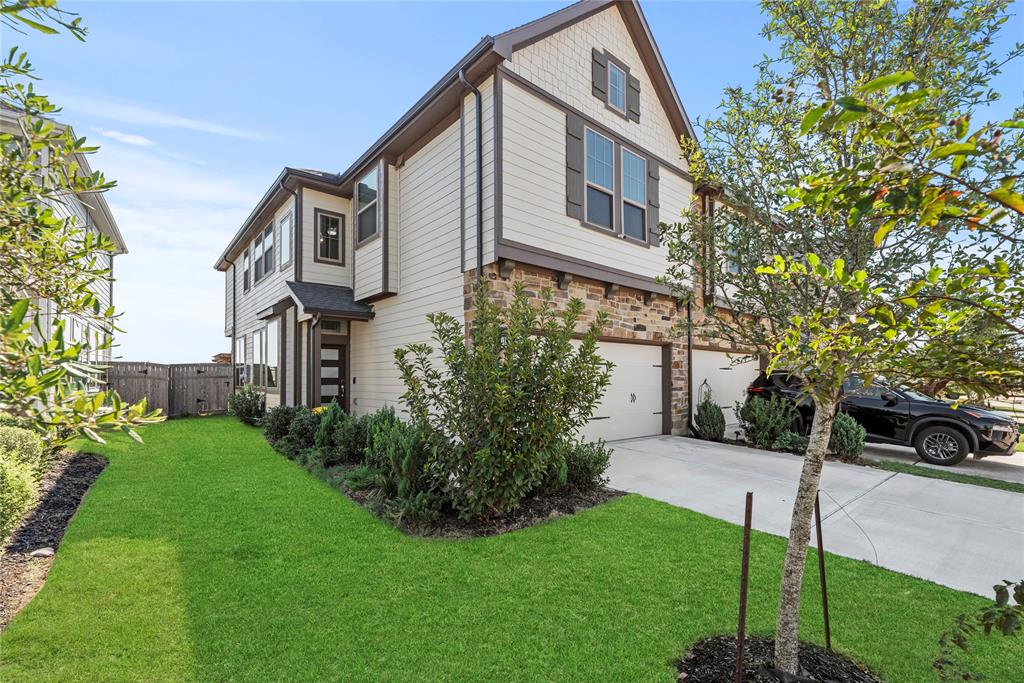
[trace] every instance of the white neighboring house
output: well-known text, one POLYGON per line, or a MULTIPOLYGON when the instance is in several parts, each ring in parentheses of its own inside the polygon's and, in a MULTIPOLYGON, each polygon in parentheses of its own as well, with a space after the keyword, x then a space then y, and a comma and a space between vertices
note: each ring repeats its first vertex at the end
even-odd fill
MULTIPOLYGON (((73 217, 76 226, 103 234, 113 242, 115 249, 112 253, 98 256, 98 265, 113 272, 115 256, 127 253, 127 247, 116 223, 103 193, 91 193, 85 196, 70 195, 50 203, 54 212, 63 218, 73 217)), ((48 338, 56 321, 63 318, 65 322, 65 340, 74 343, 89 340, 94 346, 99 336, 105 333, 95 325, 73 315, 59 314, 53 302, 41 299, 38 304, 44 333, 48 338)), ((0 108, 0 131, 21 137, 22 129, 19 120, 22 115, 18 112, 7 108, 0 108)), ((111 280, 94 283, 92 290, 101 302, 104 308, 113 304, 114 284, 111 280)), ((100 350, 91 350, 84 360, 102 364, 112 360, 112 348, 100 350)), ((77 155, 76 159, 82 174, 88 175, 93 172, 85 155, 77 155)))
POLYGON ((431 340, 428 312, 444 311, 467 323, 473 316, 472 286, 480 272, 491 280, 495 296, 508 298, 514 281, 534 292, 551 286, 561 307, 572 296, 584 300, 588 319, 602 309, 611 317, 599 352, 616 364, 610 388, 587 429, 587 437, 608 439, 687 432, 693 387, 689 379, 693 350, 714 351, 707 373, 731 372, 715 344, 671 336, 670 329, 688 315, 656 278, 666 270, 667 249, 659 241, 658 220, 672 220, 693 203, 706 209, 714 199, 695 189, 679 149, 680 137, 693 137, 692 128, 638 3, 629 1, 593 0, 576 4, 509 31, 482 39, 376 142, 339 174, 286 167, 270 186, 214 264, 225 276, 225 335, 232 339, 236 385, 247 381, 265 389, 268 404, 317 405, 337 399, 346 410, 362 414, 398 404, 403 388, 392 354, 396 346, 431 340))

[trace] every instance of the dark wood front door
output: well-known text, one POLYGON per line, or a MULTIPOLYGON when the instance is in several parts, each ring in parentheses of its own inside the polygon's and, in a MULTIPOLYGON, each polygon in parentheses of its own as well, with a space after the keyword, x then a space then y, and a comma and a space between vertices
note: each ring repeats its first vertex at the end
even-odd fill
POLYGON ((345 396, 347 371, 345 362, 346 358, 346 347, 342 344, 322 344, 320 348, 319 399, 321 405, 329 404, 332 400, 336 400, 343 408, 347 405, 345 396))

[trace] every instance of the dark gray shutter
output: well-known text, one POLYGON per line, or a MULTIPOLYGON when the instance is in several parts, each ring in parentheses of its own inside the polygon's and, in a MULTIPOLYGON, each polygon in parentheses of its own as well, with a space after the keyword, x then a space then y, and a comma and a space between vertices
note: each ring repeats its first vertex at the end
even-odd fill
POLYGON ((635 77, 629 74, 626 92, 626 106, 628 118, 633 121, 640 122, 640 81, 635 77))
POLYGON ((566 211, 568 216, 581 220, 583 219, 584 169, 584 123, 581 117, 571 112, 566 114, 566 180, 567 206, 566 211))
POLYGON ((648 168, 647 187, 647 216, 648 238, 649 243, 653 246, 660 246, 659 207, 659 167, 656 161, 648 159, 647 164, 648 168))
POLYGON ((594 95, 603 101, 607 103, 607 85, 608 81, 607 72, 607 56, 596 48, 592 48, 592 91, 594 95))

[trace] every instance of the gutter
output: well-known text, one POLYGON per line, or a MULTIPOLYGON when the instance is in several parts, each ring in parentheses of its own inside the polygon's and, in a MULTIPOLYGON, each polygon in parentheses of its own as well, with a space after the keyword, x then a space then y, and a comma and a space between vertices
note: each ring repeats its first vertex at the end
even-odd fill
POLYGON ((458 80, 475 95, 476 107, 475 125, 476 131, 476 205, 476 274, 478 279, 483 277, 482 269, 483 265, 483 189, 482 185, 483 163, 482 155, 483 149, 482 122, 482 97, 480 91, 467 80, 464 73, 464 69, 460 69, 458 73, 458 80))

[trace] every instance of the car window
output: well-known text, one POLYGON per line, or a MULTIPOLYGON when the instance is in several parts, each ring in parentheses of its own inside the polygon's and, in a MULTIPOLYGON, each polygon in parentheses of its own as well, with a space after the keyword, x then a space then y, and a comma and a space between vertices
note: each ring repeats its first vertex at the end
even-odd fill
POLYGON ((870 385, 865 385, 863 381, 857 377, 851 377, 845 382, 844 393, 848 396, 868 398, 881 398, 883 394, 891 392, 891 388, 879 382, 875 382, 870 385))

